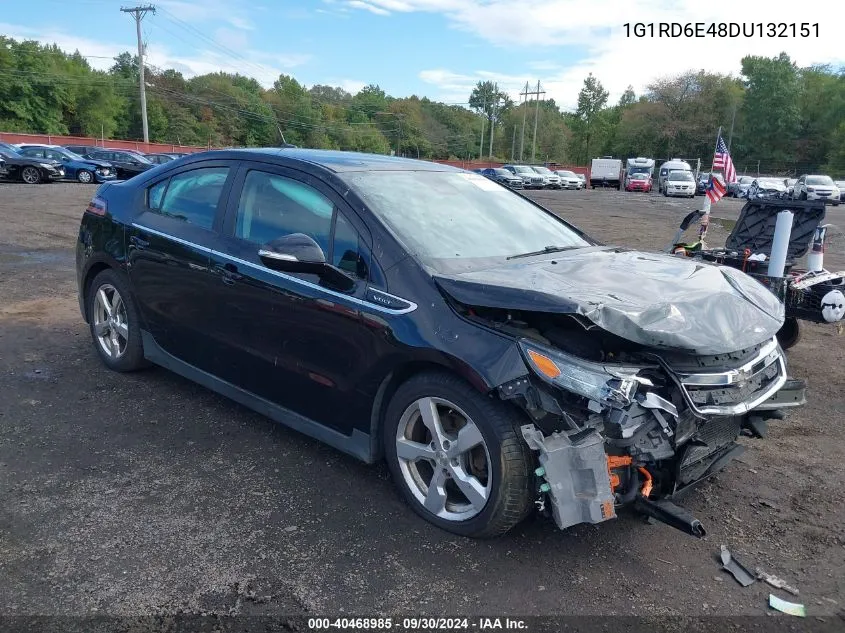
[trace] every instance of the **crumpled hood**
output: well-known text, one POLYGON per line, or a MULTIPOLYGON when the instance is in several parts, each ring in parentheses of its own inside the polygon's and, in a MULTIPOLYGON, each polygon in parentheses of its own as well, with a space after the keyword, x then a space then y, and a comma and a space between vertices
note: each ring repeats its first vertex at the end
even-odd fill
POLYGON ((771 339, 784 323, 784 309, 779 300, 757 281, 737 270, 678 256, 645 253, 605 247, 596 247, 528 259, 512 260, 494 268, 450 274, 437 273, 434 277, 441 289, 461 303, 472 306, 582 315, 607 331, 634 342, 659 348, 690 351, 705 355, 734 352, 771 339))

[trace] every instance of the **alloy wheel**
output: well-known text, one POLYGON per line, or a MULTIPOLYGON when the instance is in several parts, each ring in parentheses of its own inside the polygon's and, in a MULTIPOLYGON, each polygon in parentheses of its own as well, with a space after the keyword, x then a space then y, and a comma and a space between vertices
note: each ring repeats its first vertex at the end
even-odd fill
POLYGON ((77 174, 77 178, 80 183, 87 184, 92 182, 93 178, 92 173, 86 170, 82 170, 77 174))
POLYGON ((40 180, 40 173, 37 168, 33 167, 25 167, 21 173, 21 177, 24 182, 28 184, 37 184, 40 180))
POLYGON ((465 521, 479 514, 486 505, 492 490, 491 463, 489 451, 479 428, 466 413, 454 404, 442 398, 426 397, 417 400, 407 407, 400 419, 396 435, 396 449, 400 471, 409 490, 428 512, 442 519, 453 521, 465 521))
POLYGON ((126 308, 122 298, 114 286, 107 284, 102 284, 95 294, 93 310, 94 332, 100 347, 107 357, 116 360, 125 354, 128 342, 128 324, 126 308))

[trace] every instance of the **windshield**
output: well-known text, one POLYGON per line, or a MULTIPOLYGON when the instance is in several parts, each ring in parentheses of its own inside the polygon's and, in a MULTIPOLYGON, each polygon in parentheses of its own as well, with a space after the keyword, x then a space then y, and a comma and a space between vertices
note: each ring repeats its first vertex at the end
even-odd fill
POLYGON ((690 172, 682 171, 674 171, 669 173, 668 179, 675 181, 693 181, 693 176, 690 172))
POLYGON ((806 180, 806 185, 824 185, 831 186, 834 184, 832 180, 829 176, 808 176, 806 180))
POLYGON ((534 166, 533 168, 535 172, 546 175, 547 174, 552 174, 552 172, 547 168, 543 166, 534 166))
POLYGON ((754 180, 750 177, 744 176, 739 179, 739 183, 742 184, 751 184, 754 180))
POLYGON ((497 168, 493 170, 493 171, 495 175, 507 177, 513 177, 513 174, 507 170, 502 168, 497 168))
POLYGON ((650 176, 646 173, 635 173, 631 175, 631 179, 634 180, 648 180, 650 176))
POLYGON ((534 174, 535 172, 530 168, 526 166, 518 165, 519 166, 514 166, 514 169, 516 173, 523 174, 534 174))
POLYGON ((758 181, 758 186, 761 187, 777 188, 783 186, 783 183, 773 179, 762 179, 758 181))
POLYGON ((506 188, 488 179, 468 173, 418 171, 375 171, 350 173, 343 178, 348 183, 409 251, 441 270, 451 261, 470 258, 502 258, 532 251, 541 251, 548 246, 577 248, 592 245, 562 221, 506 188))
POLYGON ((577 178, 577 176, 574 172, 563 170, 561 170, 556 173, 559 175, 568 178, 577 178))
POLYGON ((53 151, 66 157, 72 160, 77 160, 84 161, 85 159, 81 156, 72 151, 65 149, 55 149, 54 147, 53 151))

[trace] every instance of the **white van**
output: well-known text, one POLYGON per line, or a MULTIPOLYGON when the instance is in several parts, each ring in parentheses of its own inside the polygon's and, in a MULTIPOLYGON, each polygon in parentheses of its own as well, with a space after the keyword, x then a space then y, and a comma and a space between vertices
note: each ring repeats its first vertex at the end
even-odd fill
POLYGON ((665 184, 670 171, 681 170, 692 172, 693 170, 691 166, 687 162, 677 158, 674 158, 661 164, 659 172, 658 183, 658 192, 662 193, 665 189, 665 184))

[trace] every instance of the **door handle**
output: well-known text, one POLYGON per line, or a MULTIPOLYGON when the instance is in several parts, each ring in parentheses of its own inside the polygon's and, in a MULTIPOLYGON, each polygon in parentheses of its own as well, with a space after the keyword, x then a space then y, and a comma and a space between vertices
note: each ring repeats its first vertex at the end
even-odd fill
POLYGON ((224 283, 231 285, 236 281, 241 279, 244 277, 238 271, 237 266, 231 263, 224 264, 217 264, 214 269, 221 274, 221 278, 224 283))
POLYGON ((144 249, 150 246, 150 242, 138 236, 130 236, 130 243, 134 246, 139 249, 144 249))

